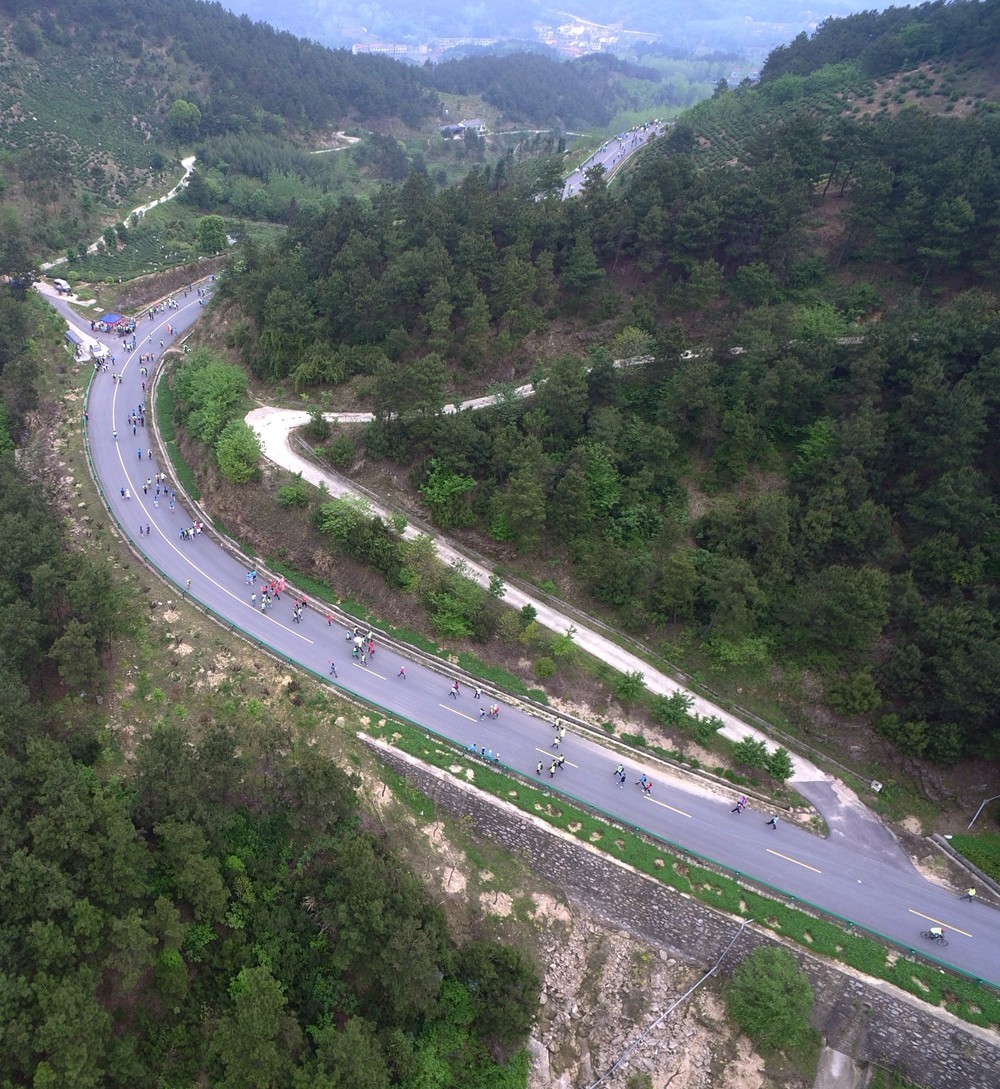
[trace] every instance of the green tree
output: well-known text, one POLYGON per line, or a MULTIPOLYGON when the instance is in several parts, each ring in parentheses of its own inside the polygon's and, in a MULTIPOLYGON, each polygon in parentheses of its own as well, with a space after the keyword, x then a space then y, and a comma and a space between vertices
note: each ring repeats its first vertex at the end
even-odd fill
POLYGON ((232 420, 225 428, 216 442, 214 449, 220 470, 227 481, 236 484, 248 483, 259 478, 262 447, 257 433, 244 420, 232 420))
POLYGON ((616 681, 615 690, 618 698, 627 703, 641 699, 646 691, 646 684, 644 675, 640 670, 619 675, 616 681))
POLYGON ((379 1042, 373 1024, 360 1017, 350 1017, 342 1027, 328 1023, 312 1031, 316 1059, 307 1068, 296 1072, 295 1089, 389 1089, 394 1083, 386 1056, 379 1042))
POLYGON ((571 456, 570 463, 556 485, 549 505, 548 522, 551 530, 561 541, 570 542, 586 536, 594 530, 593 511, 590 504, 590 485, 587 478, 587 472, 578 448, 571 456))
POLYGON ((731 287, 731 291, 735 298, 747 306, 755 307, 769 305, 777 301, 781 295, 781 285, 773 272, 764 262, 752 262, 740 267, 734 275, 731 287))
POLYGON ((219 254, 227 249, 227 233, 224 219, 219 215, 212 214, 201 218, 197 226, 198 247, 204 252, 219 254))
POLYGON ((98 678, 102 666, 94 634, 89 625, 74 617, 68 620, 63 632, 53 644, 49 654, 57 664, 60 675, 69 689, 73 691, 87 688, 98 678))
POLYGON ((568 289, 577 306, 603 278, 604 274, 597 260, 589 234, 584 230, 579 230, 576 235, 573 246, 561 271, 561 277, 564 287, 568 289))
POLYGON ((734 744, 733 749, 733 757, 739 763, 747 767, 763 770, 768 767, 768 754, 766 742, 747 736, 734 744))
POLYGON ((493 1045, 509 1048, 523 1044, 537 1015, 540 980, 536 966, 518 949, 491 941, 474 941, 466 943, 456 956, 455 977, 462 982, 472 999, 473 1026, 477 1033, 493 1045))
POLYGON ((181 419, 194 436, 207 445, 214 444, 227 424, 236 414, 246 394, 248 386, 247 377, 242 369, 219 358, 206 349, 198 349, 184 359, 175 376, 175 393, 178 412, 181 419))
POLYGON ((537 546, 546 517, 546 489, 551 467, 537 439, 530 439, 525 441, 515 455, 515 462, 508 486, 499 499, 499 511, 517 543, 520 550, 529 552, 537 546))
POLYGON ((787 749, 779 747, 767 756, 766 770, 773 778, 779 781, 784 782, 791 778, 794 771, 792 759, 787 749))
POLYGON ((167 116, 167 122, 170 129, 177 141, 185 144, 193 142, 199 135, 202 118, 201 112, 197 105, 182 99, 177 99, 172 104, 167 116))
POLYGON ((746 560, 703 550, 695 557, 701 580, 699 596, 708 615, 708 623, 701 635, 705 639, 711 630, 723 636, 740 637, 749 633, 753 628, 762 597, 756 577, 746 560))
POLYGON ((223 1076, 216 1084, 222 1089, 278 1089, 288 1084, 294 1055, 300 1044, 300 1033, 294 1018, 286 1011, 287 999, 282 986, 265 966, 242 969, 230 985, 231 1007, 220 1018, 212 1038, 211 1046, 223 1069, 223 1076))
POLYGON ((586 367, 582 360, 570 354, 563 354, 553 361, 545 378, 538 387, 536 398, 536 409, 539 413, 541 436, 547 447, 570 445, 582 433, 585 415, 588 405, 588 391, 586 367))
POLYGON ((849 715, 861 715, 875 710, 881 705, 881 697, 871 673, 865 669, 843 676, 838 676, 828 684, 827 697, 830 704, 837 712, 849 715))
POLYGON ((694 697, 677 688, 670 696, 654 696, 652 706, 655 717, 662 723, 669 726, 681 726, 688 720, 690 710, 694 702, 694 697))
POLYGON ((833 565, 808 576, 799 583, 784 612, 787 624, 786 639, 789 645, 832 652, 838 655, 862 654, 869 651, 887 623, 889 612, 889 581, 885 573, 872 567, 851 568, 841 565, 833 565))
POLYGON ((694 616, 699 580, 695 550, 684 546, 674 549, 658 566, 649 601, 654 614, 664 622, 676 623, 680 620, 690 620, 694 616))
POLYGON ((171 819, 155 825, 159 862, 169 877, 175 900, 189 908, 196 921, 214 925, 222 919, 228 897, 228 892, 222 877, 219 864, 201 827, 193 822, 171 819))
POLYGON ((443 468, 439 459, 431 458, 427 479, 419 490, 424 501, 431 509, 435 523, 445 529, 461 524, 469 524, 471 517, 471 511, 467 505, 462 502, 462 497, 472 491, 476 486, 476 479, 458 473, 448 472, 443 468))
POLYGON ((791 952, 779 947, 765 947, 752 953, 741 963, 725 993, 727 1007, 735 1022, 757 1044, 768 1049, 787 1050, 803 1046, 814 1037, 809 1021, 814 1002, 813 992, 807 976, 798 967, 791 952))

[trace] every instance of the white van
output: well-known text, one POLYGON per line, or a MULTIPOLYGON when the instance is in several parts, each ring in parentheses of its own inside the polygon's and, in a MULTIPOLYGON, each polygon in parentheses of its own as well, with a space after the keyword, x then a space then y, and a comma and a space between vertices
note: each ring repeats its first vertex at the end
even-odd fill
POLYGON ((56 289, 59 294, 68 294, 72 293, 72 288, 66 280, 58 278, 54 278, 53 283, 56 289))

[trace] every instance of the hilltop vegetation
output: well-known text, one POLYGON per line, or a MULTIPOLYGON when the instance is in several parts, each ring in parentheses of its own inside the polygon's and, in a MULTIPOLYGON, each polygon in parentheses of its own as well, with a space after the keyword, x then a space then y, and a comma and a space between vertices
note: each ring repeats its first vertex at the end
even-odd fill
MULTIPOLYGON (((201 140, 223 140, 234 133, 247 138, 302 138, 303 133, 392 118, 416 125, 436 111, 436 97, 421 84, 416 71, 383 58, 337 52, 231 15, 219 5, 186 0, 61 3, 53 0, 42 6, 2 0, 0 18, 5 33, 0 54, 0 127, 7 150, 0 165, 9 213, 33 250, 61 251, 98 232, 98 224, 121 216, 123 203, 152 187, 169 188, 178 149, 201 140)), ((319 191, 332 177, 330 162, 319 191)))
POLYGON ((915 7, 891 7, 882 12, 867 11, 825 21, 814 35, 800 34, 788 45, 779 46, 770 53, 761 73, 762 82, 774 81, 785 75, 807 75, 829 65, 852 62, 868 77, 882 76, 931 58, 939 62, 961 57, 968 62, 971 56, 988 64, 995 62, 995 47, 999 17, 995 3, 949 2, 933 0, 915 7))
POLYGON ((666 103, 668 95, 652 93, 630 102, 622 81, 630 79, 646 83, 652 90, 661 84, 661 76, 656 70, 626 63, 611 56, 595 56, 568 63, 562 63, 536 53, 521 53, 511 56, 475 56, 441 63, 427 69, 424 75, 430 85, 443 92, 466 95, 476 90, 510 122, 552 124, 565 128, 606 126, 617 111, 623 107, 666 103))
POLYGON ((700 648, 720 664, 766 677, 773 668, 805 672, 827 703, 848 720, 865 719, 904 751, 945 762, 996 750, 1000 660, 998 577, 998 394, 993 376, 1000 339, 998 301, 988 293, 997 264, 998 126, 989 100, 968 116, 929 115, 914 107, 856 119, 833 107, 855 90, 856 68, 838 65, 719 93, 645 154, 624 188, 610 191, 599 171, 591 172, 579 200, 559 201, 554 176, 472 174, 459 188, 438 194, 418 175, 366 205, 351 201, 297 220, 273 248, 246 250, 227 288, 250 320, 239 341, 256 374, 307 389, 363 375, 377 419, 364 438, 368 455, 405 464, 433 519, 545 564, 570 558, 572 582, 648 637, 700 648), (490 413, 443 416, 439 410, 468 375, 508 377, 511 364, 542 378, 535 399, 490 413), (536 353, 556 323, 604 344, 603 351, 536 353), (712 128, 734 142, 725 161, 706 153, 712 128), (804 109, 799 87, 827 96, 828 110, 804 109), (644 365, 619 373, 610 364, 613 357, 646 357, 644 365))
MULTIPOLYGON (((0 0, 0 128, 6 148, 0 167, 8 229, 20 234, 32 252, 61 252, 78 262, 101 227, 122 219, 124 202, 171 186, 182 149, 195 149, 203 182, 190 201, 199 212, 218 211, 247 223, 288 223, 294 210, 403 180, 409 172, 432 170, 438 184, 446 185, 487 156, 483 141, 443 141, 438 132, 446 101, 464 100, 486 114, 492 128, 552 128, 549 136, 493 138, 488 155, 502 159, 515 152, 522 158, 558 151, 564 129, 601 127, 620 111, 661 108, 671 101, 687 102, 707 89, 704 64, 689 65, 677 89, 664 73, 603 58, 566 63, 537 55, 469 59, 423 70, 382 57, 331 50, 198 0, 172 0, 26 4, 20 0, 0 0), (344 146, 333 134, 344 129, 359 134, 361 142, 339 156, 309 153, 344 146)), ((182 219, 155 241, 147 230, 141 241, 162 262, 189 259, 194 249, 194 225, 182 219)), ((110 257, 130 243, 127 224, 106 242, 110 257)), ((139 267, 133 259, 111 278, 139 267)))

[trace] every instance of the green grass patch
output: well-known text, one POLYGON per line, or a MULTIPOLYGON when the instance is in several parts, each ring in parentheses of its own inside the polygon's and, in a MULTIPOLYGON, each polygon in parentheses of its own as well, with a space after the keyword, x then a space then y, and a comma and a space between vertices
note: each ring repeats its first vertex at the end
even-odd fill
POLYGON ((403 804, 416 818, 432 822, 436 819, 436 806, 432 799, 419 790, 412 782, 389 767, 383 765, 383 776, 385 784, 392 790, 393 796, 403 804))
POLYGON ((175 405, 174 394, 167 381, 158 383, 155 401, 155 408, 158 427, 178 482, 187 494, 196 502, 202 497, 194 473, 181 454, 177 441, 177 433, 174 418, 175 405))
POLYGON ((539 689, 528 688, 521 679, 501 667, 487 663, 471 652, 461 652, 458 656, 458 662, 462 669, 486 682, 523 697, 531 699, 544 705, 548 705, 548 698, 545 692, 539 689))
POLYGON ((1000 993, 988 986, 936 966, 900 957, 890 964, 889 947, 853 928, 851 921, 812 916, 805 911, 742 886, 737 880, 701 864, 697 857, 682 848, 624 827, 616 818, 577 806, 570 798, 554 794, 530 781, 515 780, 500 767, 489 765, 422 728, 393 719, 371 732, 425 763, 452 772, 458 764, 463 781, 471 769, 476 787, 497 797, 599 849, 668 886, 737 917, 754 919, 757 925, 818 954, 898 986, 930 1004, 944 1008, 971 1024, 994 1029, 1000 1028, 1000 993))
POLYGON ((985 833, 977 835, 954 835, 950 840, 951 846, 986 874, 996 880, 1000 881, 1000 833, 985 833))
POLYGON ((125 245, 75 258, 69 263, 70 276, 90 282, 104 281, 113 282, 130 279, 180 264, 190 263, 196 254, 192 227, 169 230, 164 226, 143 220, 139 225, 128 228, 125 245))
POLYGON ((443 653, 432 640, 422 632, 406 627, 392 627, 391 631, 394 637, 405 643, 432 655, 444 657, 443 653))

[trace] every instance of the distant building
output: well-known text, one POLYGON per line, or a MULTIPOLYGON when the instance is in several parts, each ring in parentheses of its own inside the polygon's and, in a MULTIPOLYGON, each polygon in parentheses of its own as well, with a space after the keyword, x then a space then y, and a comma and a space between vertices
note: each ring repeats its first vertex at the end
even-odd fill
POLYGON ((423 55, 428 53, 427 44, 407 43, 356 43, 351 47, 352 55, 367 54, 391 56, 423 55))
POLYGON ((445 50, 470 46, 483 47, 489 47, 494 45, 501 39, 489 37, 446 37, 432 39, 430 45, 439 50, 445 50))
POLYGON ((487 132, 487 123, 481 119, 468 119, 455 124, 441 126, 439 130, 444 139, 463 139, 470 133, 480 137, 487 132))

